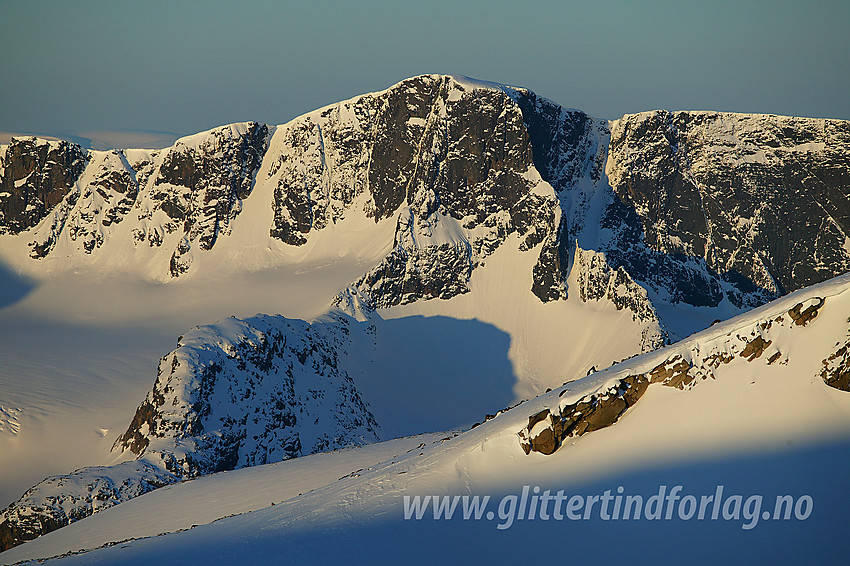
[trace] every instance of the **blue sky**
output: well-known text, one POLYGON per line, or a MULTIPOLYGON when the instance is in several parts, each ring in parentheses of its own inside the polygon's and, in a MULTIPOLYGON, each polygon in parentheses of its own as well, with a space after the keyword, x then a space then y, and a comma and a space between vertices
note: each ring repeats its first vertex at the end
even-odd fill
POLYGON ((0 0, 0 130, 83 135, 117 130, 190 133, 245 119, 279 124, 311 109, 365 92, 379 90, 409 76, 425 73, 463 74, 482 79, 524 86, 560 103, 607 119, 647 109, 708 109, 850 119, 850 1, 629 2, 621 1, 427 2, 339 1, 287 2, 89 1, 0 0))

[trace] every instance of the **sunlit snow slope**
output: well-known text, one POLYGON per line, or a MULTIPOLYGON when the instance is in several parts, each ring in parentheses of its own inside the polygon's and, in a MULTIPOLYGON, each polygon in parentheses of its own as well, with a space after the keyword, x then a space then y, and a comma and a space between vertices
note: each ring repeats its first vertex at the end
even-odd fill
MULTIPOLYGON (((241 562, 244 556, 287 563, 341 559, 362 563, 388 558, 422 564, 449 558, 448 549, 463 544, 480 558, 502 563, 525 558, 535 541, 556 540, 574 560, 600 557, 647 564, 672 555, 688 557, 688 562, 712 564, 719 560, 835 560, 844 547, 838 531, 848 494, 841 482, 824 479, 847 470, 850 438, 850 392, 834 387, 836 376, 848 376, 850 333, 850 277, 842 277, 795 293, 669 346, 572 382, 501 413, 459 436, 423 440, 419 448, 327 484, 279 503, 279 482, 296 482, 322 467, 322 457, 251 470, 253 480, 237 488, 225 473, 170 489, 173 507, 184 492, 190 509, 202 499, 210 517, 232 508, 228 498, 217 505, 216 494, 235 488, 258 500, 258 490, 276 505, 172 535, 133 541, 64 559, 62 563, 111 564, 241 562), (743 518, 652 521, 648 519, 517 520, 508 528, 499 514, 492 520, 434 520, 430 508, 421 520, 404 520, 404 495, 492 495, 492 511, 504 494, 521 494, 524 485, 574 494, 601 495, 605 489, 650 497, 662 486, 683 486, 682 494, 711 495, 722 484, 728 495, 763 495, 765 512, 773 513, 772 500, 776 495, 811 496, 814 508, 806 519, 743 518), (585 412, 585 421, 594 425, 564 437, 562 445, 550 455, 522 450, 531 416, 614 396, 634 400, 612 423, 585 412), (635 398, 622 383, 642 375, 660 376, 635 398), (662 371, 684 361, 677 371, 662 371)), ((7 560, 40 557, 106 541, 148 535, 162 507, 153 504, 164 492, 154 492, 53 533, 2 555, 7 560), (107 525, 108 538, 94 535, 95 520, 107 525)), ((339 454, 355 465, 355 455, 378 446, 339 454)))

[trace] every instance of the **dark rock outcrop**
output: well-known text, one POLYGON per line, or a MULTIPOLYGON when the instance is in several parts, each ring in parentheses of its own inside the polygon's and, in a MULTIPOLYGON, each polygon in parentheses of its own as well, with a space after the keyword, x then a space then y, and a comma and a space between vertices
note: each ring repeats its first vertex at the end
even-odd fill
POLYGON ((821 379, 828 385, 837 389, 850 392, 850 340, 847 340, 844 344, 837 348, 835 352, 827 358, 823 360, 822 364, 823 368, 820 374, 821 379))
POLYGON ((804 308, 803 303, 799 303, 787 312, 796 325, 804 326, 816 317, 820 308, 824 305, 825 299, 820 298, 817 304, 812 304, 804 308))
POLYGON ((13 138, 4 153, 0 155, 0 234, 16 234, 34 227, 57 206, 76 183, 86 166, 89 154, 79 145, 66 141, 58 141, 35 138, 13 138))
POLYGON ((563 406, 556 412, 552 412, 548 409, 529 418, 529 424, 519 432, 520 444, 526 455, 533 451, 548 455, 554 453, 568 437, 581 435, 610 426, 631 406, 636 403, 645 391, 651 380, 645 375, 627 377, 604 391, 585 396, 576 402, 563 406))

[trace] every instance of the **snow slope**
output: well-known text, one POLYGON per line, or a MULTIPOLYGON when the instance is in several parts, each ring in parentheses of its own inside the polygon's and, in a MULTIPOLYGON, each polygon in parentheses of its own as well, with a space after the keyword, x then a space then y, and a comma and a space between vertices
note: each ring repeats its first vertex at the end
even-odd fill
MULTIPOLYGON (((850 275, 795 293, 669 346, 575 381, 500 414, 459 436, 426 446, 273 506, 176 534, 135 541, 65 559, 61 563, 200 563, 212 559, 219 563, 235 563, 245 556, 291 563, 346 558, 357 563, 402 558, 416 564, 453 559, 455 550, 475 548, 479 556, 499 563, 524 558, 537 541, 558 540, 569 548, 571 559, 605 556, 648 563, 670 553, 688 552, 689 561, 772 559, 785 562, 806 556, 819 561, 835 560, 846 548, 838 532, 849 494, 840 482, 822 481, 823 468, 840 477, 850 467, 850 393, 827 386, 820 374, 825 359, 850 340, 850 275), (594 520, 588 521, 520 520, 508 529, 495 528, 505 520, 403 520, 403 495, 491 494, 497 502, 503 494, 520 494, 524 485, 592 495, 625 486, 625 492, 651 496, 663 485, 683 485, 685 494, 713 494, 717 485, 726 485, 727 494, 763 495, 765 501, 781 494, 810 495, 815 509, 806 519, 748 521, 740 516, 726 520, 594 520), (625 377, 647 373, 679 357, 688 360, 694 380, 681 389, 654 383, 613 425, 571 437, 553 455, 523 452, 518 435, 533 414, 603 393, 625 377), (797 325, 800 312, 817 305, 817 315, 797 325), (755 355, 748 343, 771 342, 755 355), (604 544, 614 536, 622 542, 611 549, 604 544), (724 536, 724 545, 717 545, 715 536, 724 536)), ((73 529, 86 529, 88 519, 4 554, 6 561, 73 549, 73 529), (50 546, 51 536, 63 542, 50 546)), ((123 504, 108 511, 114 525, 148 524, 160 509, 154 505, 138 515, 123 504)), ((230 485, 229 475, 204 477, 204 492, 214 494, 230 485)), ((279 468, 265 467, 249 472, 268 475, 270 501, 279 468)), ((136 530, 122 527, 111 531, 113 537, 130 538, 136 530)), ((187 503, 200 497, 186 484, 187 503)), ((308 460, 297 462, 308 475, 308 460)), ((156 494, 139 497, 137 505, 156 494)))
POLYGON ((85 548, 95 548, 110 542, 130 538, 147 537, 191 528, 196 525, 207 524, 232 515, 250 512, 293 498, 353 473, 357 473, 404 454, 409 451, 445 438, 446 434, 426 434, 306 456, 292 460, 220 473, 168 486, 122 504, 120 514, 106 510, 91 516, 89 521, 75 523, 73 528, 60 529, 24 545, 3 553, 4 563, 17 561, 27 557, 56 555, 85 548))

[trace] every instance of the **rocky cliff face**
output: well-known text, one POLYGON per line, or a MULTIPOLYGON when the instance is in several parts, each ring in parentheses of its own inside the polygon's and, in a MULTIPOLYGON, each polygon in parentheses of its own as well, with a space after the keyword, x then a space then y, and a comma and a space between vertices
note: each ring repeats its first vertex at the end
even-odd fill
POLYGON ((562 212, 557 241, 541 253, 541 263, 535 269, 535 292, 543 301, 561 298, 578 249, 601 252, 609 269, 622 269, 650 294, 651 300, 714 307, 727 300, 738 308, 749 308, 791 291, 844 273, 850 266, 846 233, 850 208, 850 155, 848 151, 848 122, 702 112, 656 112, 634 115, 606 124, 570 111, 555 112, 546 101, 536 101, 533 109, 525 110, 532 138, 555 141, 535 144, 537 168, 558 192, 562 212))
POLYGON ((65 253, 91 255, 110 239, 124 238, 123 249, 145 245, 157 249, 168 239, 172 254, 167 268, 174 277, 186 272, 191 264, 194 250, 210 250, 220 236, 230 233, 231 223, 241 210, 242 202, 252 191, 255 174, 261 163, 269 138, 268 126, 253 123, 226 126, 178 140, 174 146, 160 151, 126 150, 105 152, 84 150, 73 144, 32 139, 13 140, 2 157, 5 169, 3 185, 10 196, 0 199, 3 215, 0 219, 0 229, 13 234, 35 227, 27 236, 32 259, 42 259, 52 253, 61 239, 66 238, 65 253), (126 219, 131 226, 126 231, 115 230, 126 219))
POLYGON ((552 190, 534 171, 531 145, 520 107, 505 91, 489 86, 482 87, 441 76, 421 76, 403 82, 382 93, 354 98, 279 127, 268 156, 272 160, 269 179, 273 184, 275 219, 271 234, 292 246, 305 243, 311 233, 354 213, 378 220, 396 217, 396 228, 392 250, 384 261, 354 284, 362 290, 370 292, 376 305, 386 307, 422 299, 448 298, 467 291, 470 273, 511 234, 519 234, 523 251, 532 249, 553 231, 558 208, 552 190))
POLYGON ((37 230, 34 239, 30 243, 30 257, 37 259, 45 257, 53 250, 59 238, 64 234, 83 253, 90 254, 104 243, 111 226, 121 222, 131 210, 136 202, 139 190, 136 172, 122 151, 91 152, 87 157, 89 164, 73 190, 69 189, 37 230))
POLYGON ((339 314, 312 323, 264 315, 245 320, 229 319, 215 325, 197 328, 181 337, 177 348, 162 359, 154 386, 135 414, 126 432, 116 441, 113 451, 133 459, 112 467, 85 468, 70 474, 48 478, 28 491, 0 515, 0 551, 9 548, 164 485, 208 473, 268 463, 378 440, 378 425, 360 395, 349 372, 352 358, 364 353, 352 351, 352 338, 355 334, 367 344, 375 328, 339 314))
POLYGON ((86 151, 75 143, 34 138, 15 138, 0 154, 0 234, 18 234, 35 226, 53 210, 72 189, 87 165, 88 156, 86 151))
MULTIPOLYGON (((611 184, 624 209, 622 216, 637 214, 640 230, 622 240, 644 241, 651 250, 694 263, 711 276, 681 290, 681 299, 692 304, 716 305, 724 293, 736 304, 750 305, 838 275, 850 269, 847 234, 850 229, 850 123, 844 121, 703 112, 658 112, 627 116, 612 125, 608 173, 611 184)), ((634 275, 643 280, 648 270, 620 254, 617 263, 632 264, 634 275)))
POLYGON ((229 234, 231 221, 241 212, 242 200, 248 197, 253 186, 254 176, 260 165, 268 143, 268 126, 252 123, 219 128, 204 135, 181 139, 165 153, 141 204, 140 220, 151 222, 159 210, 169 218, 159 226, 155 222, 133 232, 137 241, 145 241, 154 246, 159 245, 161 235, 160 226, 167 231, 174 225, 184 234, 172 255, 169 268, 173 277, 187 271, 192 263, 192 249, 210 250, 220 236, 229 234))

